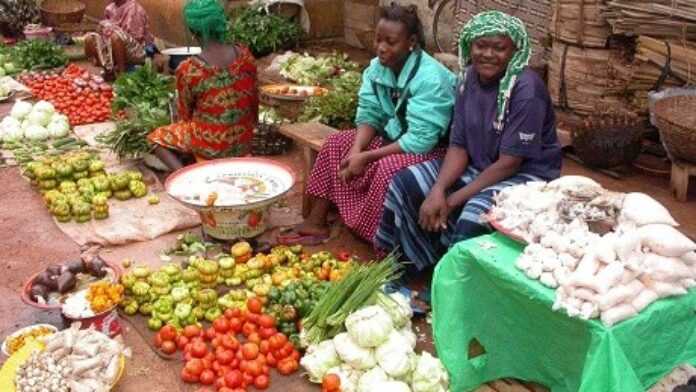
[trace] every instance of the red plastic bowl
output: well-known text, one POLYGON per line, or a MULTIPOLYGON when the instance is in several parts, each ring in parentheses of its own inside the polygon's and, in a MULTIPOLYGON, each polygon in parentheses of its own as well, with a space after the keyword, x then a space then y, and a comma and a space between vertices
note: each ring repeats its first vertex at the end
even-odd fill
MULTIPOLYGON (((26 304, 33 307, 44 310, 59 310, 62 308, 62 304, 48 305, 40 304, 32 300, 30 296, 31 287, 33 282, 38 275, 43 272, 43 270, 32 275, 25 283, 23 287, 22 291, 20 295, 22 301, 26 304)), ((120 277, 122 272, 119 266, 109 263, 105 261, 104 264, 113 270, 115 279, 118 281, 120 277)))

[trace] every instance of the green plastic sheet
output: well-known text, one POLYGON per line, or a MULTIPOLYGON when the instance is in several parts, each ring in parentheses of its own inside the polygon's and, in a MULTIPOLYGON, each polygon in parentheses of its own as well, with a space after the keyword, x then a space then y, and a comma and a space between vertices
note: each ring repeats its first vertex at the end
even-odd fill
POLYGON ((563 311, 552 311, 555 292, 528 278, 513 265, 523 250, 522 245, 497 233, 474 238, 455 245, 438 264, 433 280, 433 331, 438 354, 451 375, 452 392, 470 391, 487 382, 508 377, 544 384, 554 392, 622 392, 645 391, 678 366, 685 363, 696 364, 696 290, 683 296, 657 301, 635 317, 608 328, 598 320, 587 321, 568 317, 563 311), (468 348, 472 339, 477 339, 487 352, 480 356, 469 359, 468 348))

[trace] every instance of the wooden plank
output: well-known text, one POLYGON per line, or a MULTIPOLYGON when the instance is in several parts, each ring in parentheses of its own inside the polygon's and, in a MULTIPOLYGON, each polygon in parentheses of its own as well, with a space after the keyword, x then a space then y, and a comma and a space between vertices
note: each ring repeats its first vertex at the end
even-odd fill
POLYGON ((290 138, 303 147, 308 147, 315 151, 319 151, 323 145, 327 137, 334 133, 339 132, 336 129, 320 123, 313 122, 311 123, 302 123, 284 124, 279 127, 279 132, 286 137, 290 138))

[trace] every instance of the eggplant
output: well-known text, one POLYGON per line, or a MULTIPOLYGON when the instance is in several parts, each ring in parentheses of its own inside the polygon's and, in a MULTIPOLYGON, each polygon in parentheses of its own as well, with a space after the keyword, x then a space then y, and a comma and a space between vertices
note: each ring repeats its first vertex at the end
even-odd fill
POLYGON ((88 266, 88 270, 90 274, 98 278, 104 277, 108 273, 105 269, 105 264, 103 260, 97 256, 93 258, 90 262, 88 266))
POLYGON ((86 268, 84 262, 81 260, 74 260, 67 263, 68 271, 74 274, 83 273, 84 273, 86 268))
POLYGON ((45 302, 47 299, 49 293, 49 289, 45 286, 40 284, 35 284, 31 286, 30 294, 30 298, 36 302, 40 302, 40 298, 45 302))
POLYGON ((50 275, 55 276, 60 275, 62 271, 61 270, 61 266, 59 265, 51 264, 46 270, 50 275))
POLYGON ((62 294, 67 292, 75 288, 77 281, 74 274, 68 271, 60 275, 57 280, 57 290, 62 294))
POLYGON ((33 285, 39 284, 44 286, 51 290, 57 290, 57 283, 56 276, 50 274, 49 271, 44 271, 39 274, 36 277, 33 281, 33 285))

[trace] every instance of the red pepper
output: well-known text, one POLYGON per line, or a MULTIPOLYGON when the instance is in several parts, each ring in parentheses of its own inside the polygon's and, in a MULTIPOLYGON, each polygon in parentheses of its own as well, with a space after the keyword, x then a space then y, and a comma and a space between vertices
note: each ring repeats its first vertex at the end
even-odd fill
POLYGON ((347 261, 351 258, 351 254, 347 251, 342 251, 338 253, 337 258, 338 260, 343 262, 347 261))

